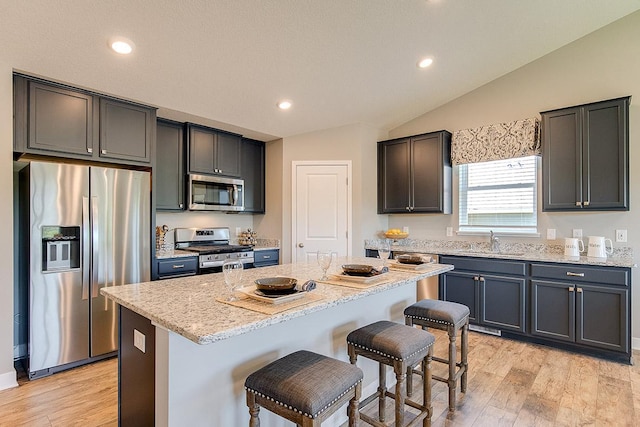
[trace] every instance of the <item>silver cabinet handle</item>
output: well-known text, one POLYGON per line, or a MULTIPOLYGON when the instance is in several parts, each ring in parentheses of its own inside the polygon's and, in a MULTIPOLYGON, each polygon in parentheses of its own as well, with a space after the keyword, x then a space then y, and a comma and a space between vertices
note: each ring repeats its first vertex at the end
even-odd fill
POLYGON ((572 286, 573 287, 569 287, 568 290, 570 292, 574 292, 575 288, 572 286))
POLYGON ((93 151, 93 149, 91 148, 87 148, 87 152, 90 153, 94 152, 93 151))
POLYGON ((179 206, 179 208, 183 208, 184 207, 183 203, 180 203, 179 206))
POLYGON ((581 207, 582 205, 582 203, 578 201, 577 200, 576 205, 577 207, 581 207))
POLYGON ((107 154, 107 150, 103 149, 102 151, 101 149, 101 154, 107 154))
POLYGON ((576 289, 578 293, 582 293, 583 291, 583 289, 578 287, 577 289, 576 287, 576 289))
POLYGON ((179 264, 181 265, 173 265, 172 268, 174 269, 178 269, 183 268, 186 266, 183 264, 179 264))
POLYGON ((589 206, 590 202, 588 201, 586 201, 582 204, 585 206, 589 206))
POLYGON ((567 272, 566 275, 569 276, 579 277, 583 277, 586 275, 583 273, 577 273, 571 272, 567 272))
POLYGON ((266 255, 262 257, 265 259, 270 259, 271 257, 272 256, 268 256, 266 255))
POLYGON ((479 279, 480 282, 485 282, 485 278, 481 276, 479 279))
POLYGON ((298 246, 300 248, 304 248, 304 244, 303 243, 299 243, 298 246))
POLYGON ((411 210, 409 206, 405 207, 406 210, 409 211, 411 210))

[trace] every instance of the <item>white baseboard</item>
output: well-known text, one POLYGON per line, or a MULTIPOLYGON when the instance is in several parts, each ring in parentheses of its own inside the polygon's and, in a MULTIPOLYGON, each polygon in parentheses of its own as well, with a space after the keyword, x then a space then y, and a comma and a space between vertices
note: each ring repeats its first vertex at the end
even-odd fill
POLYGON ((632 337, 632 349, 635 350, 640 350, 640 338, 638 338, 632 337))
POLYGON ((10 388, 17 387, 18 385, 16 378, 17 378, 17 374, 15 370, 11 370, 11 371, 1 374, 0 375, 0 390, 2 390, 10 388))

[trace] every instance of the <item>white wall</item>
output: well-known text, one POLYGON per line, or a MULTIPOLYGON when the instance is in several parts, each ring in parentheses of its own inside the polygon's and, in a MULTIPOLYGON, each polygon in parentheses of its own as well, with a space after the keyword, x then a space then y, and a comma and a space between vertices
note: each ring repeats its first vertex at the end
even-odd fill
POLYGON ((0 276, 5 278, 0 285, 0 389, 17 385, 15 371, 13 367, 13 353, 14 305, 13 296, 13 245, 9 243, 13 241, 12 227, 13 221, 13 204, 8 201, 13 201, 13 152, 13 105, 12 68, 0 58, 0 196, 0 200, 6 201, 0 205, 0 223, 5 224, 4 231, 5 244, 0 245, 0 276))
MULTIPOLYGON (((281 184, 281 193, 268 191, 267 202, 268 207, 264 222, 271 223, 276 215, 276 221, 281 220, 282 239, 281 244, 281 258, 283 263, 291 262, 291 188, 292 161, 305 160, 352 160, 353 183, 352 251, 353 255, 364 255, 364 239, 372 237, 375 232, 386 228, 387 218, 376 213, 377 200, 376 191, 377 174, 376 169, 376 143, 387 136, 376 129, 362 124, 345 126, 286 138, 276 142, 278 149, 274 148, 282 160, 280 164, 272 164, 268 150, 267 159, 267 176, 272 177, 276 174, 281 184), (272 206, 280 202, 281 209, 272 206)), ((273 184, 267 179, 268 189, 273 184)), ((259 233, 262 227, 256 226, 259 233)))
MULTIPOLYGON (((582 213, 539 213, 539 229, 546 238, 546 228, 556 228, 558 239, 571 236, 572 228, 582 228, 585 235, 603 235, 614 240, 614 245, 633 247, 636 263, 640 257, 640 226, 637 219, 640 208, 640 174, 637 169, 640 164, 640 13, 639 11, 541 58, 437 109, 421 116, 391 131, 389 136, 398 137, 441 129, 455 130, 537 116, 542 111, 630 95, 634 96, 630 110, 630 212, 582 213), (615 229, 628 229, 628 243, 615 243, 615 229)), ((390 226, 409 226, 413 238, 445 238, 445 226, 457 228, 458 220, 457 211, 458 184, 457 167, 454 167, 453 187, 454 215, 393 215, 389 221, 390 226)), ((634 347, 640 347, 640 291, 633 285, 633 325, 634 347)))

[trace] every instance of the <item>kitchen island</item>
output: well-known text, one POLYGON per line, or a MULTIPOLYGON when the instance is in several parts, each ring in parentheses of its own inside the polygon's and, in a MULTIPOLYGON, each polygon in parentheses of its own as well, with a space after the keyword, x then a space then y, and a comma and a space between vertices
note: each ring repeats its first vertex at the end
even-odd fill
MULTIPOLYGON (((248 425, 248 411, 245 404, 244 380, 251 372, 293 351, 305 349, 348 361, 345 338, 350 331, 377 320, 386 319, 403 323, 403 309, 415 301, 416 281, 451 270, 449 265, 431 264, 420 272, 389 271, 379 284, 363 288, 321 283, 307 296, 308 303, 274 314, 267 314, 220 302, 227 294, 222 273, 107 288, 102 293, 121 306, 121 321, 119 375, 120 424, 124 426, 141 422, 141 417, 153 416, 156 426, 237 426, 248 425), (155 390, 150 399, 143 396, 150 390, 155 390)), ((242 285, 251 285, 256 278, 275 276, 293 277, 302 282, 320 277, 321 271, 315 263, 301 263, 245 270, 242 285)), ((365 360, 359 364, 365 371, 364 393, 375 390, 377 378, 377 366, 365 360)), ((278 427, 290 424, 266 411, 261 411, 262 425, 278 427)), ((338 258, 332 268, 347 263, 380 264, 380 259, 338 258)), ((338 426, 346 420, 346 410, 337 413, 326 422, 325 426, 338 426)))

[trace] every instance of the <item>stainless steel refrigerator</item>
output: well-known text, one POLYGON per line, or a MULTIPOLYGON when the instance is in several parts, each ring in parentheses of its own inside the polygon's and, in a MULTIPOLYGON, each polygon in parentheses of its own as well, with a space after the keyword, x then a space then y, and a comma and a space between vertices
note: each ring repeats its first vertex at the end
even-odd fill
POLYGON ((150 280, 151 247, 150 232, 150 176, 147 172, 79 165, 42 162, 32 162, 23 172, 28 183, 29 241, 29 374, 31 379, 104 357, 117 350, 118 314, 114 303, 99 294, 101 288, 150 280))

